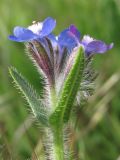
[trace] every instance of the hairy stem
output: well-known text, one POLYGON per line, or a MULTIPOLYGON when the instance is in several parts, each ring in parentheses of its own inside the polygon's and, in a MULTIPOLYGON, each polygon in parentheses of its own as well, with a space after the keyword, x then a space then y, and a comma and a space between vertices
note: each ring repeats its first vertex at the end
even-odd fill
MULTIPOLYGON (((57 126, 53 127, 52 134, 53 132, 53 147, 55 160, 64 160, 64 149, 63 145, 64 147, 63 134, 63 129, 61 124, 61 126, 59 125, 60 126, 55 127, 57 126)), ((55 87, 53 86, 50 88, 51 100, 52 109, 55 109, 57 100, 56 91, 55 87)))
POLYGON ((54 132, 53 130, 54 136, 54 144, 55 156, 56 160, 64 160, 64 147, 63 134, 63 130, 61 126, 58 126, 58 128, 54 128, 54 132))
POLYGON ((53 110, 55 108, 57 99, 56 94, 56 92, 55 87, 51 87, 50 89, 51 99, 51 103, 53 110))

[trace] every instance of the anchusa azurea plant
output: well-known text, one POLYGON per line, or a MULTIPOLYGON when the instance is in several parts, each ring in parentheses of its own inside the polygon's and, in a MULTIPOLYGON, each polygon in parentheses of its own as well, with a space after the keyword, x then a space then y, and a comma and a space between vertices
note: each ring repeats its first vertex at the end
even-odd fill
POLYGON ((74 25, 70 25, 67 29, 63 30, 57 37, 52 32, 56 25, 56 21, 49 17, 42 22, 33 22, 33 24, 27 28, 19 27, 20 26, 15 27, 13 31, 13 35, 8 36, 10 40, 18 42, 25 42, 26 49, 29 56, 39 71, 39 75, 41 79, 40 84, 41 88, 38 94, 35 90, 27 81, 14 67, 10 67, 9 71, 14 81, 18 87, 24 95, 30 107, 35 118, 41 126, 43 134, 42 140, 45 155, 43 159, 56 160, 75 159, 73 155, 74 154, 73 147, 71 147, 70 140, 71 134, 70 129, 72 126, 75 130, 76 120, 76 114, 79 108, 84 106, 87 102, 88 97, 92 95, 95 87, 94 83, 97 76, 96 72, 92 68, 92 61, 95 54, 102 54, 109 50, 113 47, 113 43, 106 45, 103 41, 94 39, 87 35, 81 37, 81 34, 78 30, 74 25))

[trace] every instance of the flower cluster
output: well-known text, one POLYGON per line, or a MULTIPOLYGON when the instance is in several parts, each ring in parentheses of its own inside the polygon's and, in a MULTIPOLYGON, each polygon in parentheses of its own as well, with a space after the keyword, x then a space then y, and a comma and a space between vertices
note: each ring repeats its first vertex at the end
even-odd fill
POLYGON ((49 80, 50 84, 55 82, 55 77, 58 77, 58 75, 64 67, 65 63, 66 63, 67 72, 66 70, 65 73, 66 73, 70 70, 70 66, 72 65, 73 58, 71 58, 74 54, 74 50, 78 49, 81 45, 84 49, 85 53, 85 57, 88 57, 94 54, 99 53, 101 54, 106 52, 106 51, 111 49, 113 47, 113 43, 112 43, 108 45, 103 42, 104 41, 94 39, 87 35, 83 36, 83 38, 81 38, 81 34, 78 30, 74 25, 70 25, 67 29, 63 30, 58 36, 55 36, 52 32, 56 25, 56 22, 53 18, 49 17, 42 22, 36 22, 34 21, 32 25, 27 28, 19 27, 20 26, 15 27, 13 31, 13 35, 10 35, 9 38, 10 40, 20 42, 27 42, 27 47, 29 51, 39 67, 45 74, 49 80), (66 58, 67 56, 67 60, 66 62, 66 58), (70 57, 69 59, 68 61, 68 57, 70 57))
POLYGON ((36 22, 34 21, 32 25, 27 28, 20 27, 18 26, 14 28, 13 33, 15 35, 10 35, 9 38, 11 40, 19 42, 30 42, 34 40, 42 41, 44 38, 48 37, 52 42, 52 44, 56 45, 56 44, 61 48, 67 48, 70 52, 73 48, 78 47, 82 44, 85 49, 86 56, 87 55, 98 53, 105 53, 105 52, 113 47, 113 43, 109 44, 111 45, 106 45, 105 43, 100 40, 97 40, 92 38, 88 35, 83 36, 83 39, 81 39, 81 35, 77 28, 73 25, 70 25, 70 27, 62 31, 58 36, 54 36, 52 33, 52 32, 56 25, 56 21, 50 17, 48 17, 42 22, 36 22))

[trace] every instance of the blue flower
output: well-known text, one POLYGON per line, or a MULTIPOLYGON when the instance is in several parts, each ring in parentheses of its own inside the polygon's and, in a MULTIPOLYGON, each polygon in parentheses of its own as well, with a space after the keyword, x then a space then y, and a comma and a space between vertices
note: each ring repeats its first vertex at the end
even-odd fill
POLYGON ((33 25, 32 25, 27 28, 20 27, 18 26, 14 28, 13 33, 15 35, 10 35, 9 38, 10 40, 20 42, 31 41, 37 39, 41 39, 45 37, 51 33, 55 27, 56 25, 56 21, 50 17, 46 18, 43 22, 33 22, 33 25))
POLYGON ((58 42, 61 47, 67 47, 69 51, 70 50, 73 49, 75 47, 79 44, 80 40, 80 33, 74 25, 70 25, 70 27, 61 32, 58 37, 58 42))
POLYGON ((57 36, 56 36, 52 34, 51 34, 47 36, 51 41, 54 49, 58 48, 59 50, 59 54, 61 55, 64 51, 65 47, 68 51, 68 53, 71 53, 72 49, 79 45, 80 41, 79 42, 80 38, 80 33, 74 25, 70 25, 69 28, 68 28, 64 30, 57 36))
POLYGON ((85 50, 86 56, 88 56, 92 54, 99 53, 101 54, 107 52, 105 51, 109 50, 113 48, 113 43, 112 43, 108 45, 103 42, 104 41, 94 39, 87 35, 83 36, 83 38, 81 41, 80 33, 77 28, 73 25, 70 25, 70 27, 61 32, 59 36, 58 37, 58 43, 62 49, 63 47, 69 49, 67 50, 71 52, 75 47, 79 47, 81 45, 83 46, 85 50))
POLYGON ((68 53, 71 53, 73 49, 80 46, 81 45, 83 46, 86 54, 86 56, 88 56, 92 54, 99 53, 101 54, 104 53, 112 48, 113 48, 113 43, 112 43, 108 45, 103 42, 104 41, 94 39, 87 35, 83 36, 83 39, 81 39, 81 35, 77 28, 73 25, 71 25, 66 29, 61 32, 57 37, 50 33, 52 32, 56 25, 56 21, 50 17, 48 17, 42 22, 33 22, 33 25, 32 25, 27 28, 19 27, 20 26, 15 27, 13 31, 13 35, 10 35, 9 38, 11 40, 19 42, 23 42, 27 41, 38 40, 47 48, 44 37, 48 37, 53 45, 53 48, 59 48, 59 53, 62 54, 65 48, 68 50, 68 53))
POLYGON ((99 53, 101 54, 104 53, 109 50, 113 48, 113 43, 112 43, 108 45, 103 42, 104 41, 94 39, 87 35, 85 35, 81 41, 80 44, 82 44, 85 50, 86 55, 88 55, 88 56, 92 54, 99 53))

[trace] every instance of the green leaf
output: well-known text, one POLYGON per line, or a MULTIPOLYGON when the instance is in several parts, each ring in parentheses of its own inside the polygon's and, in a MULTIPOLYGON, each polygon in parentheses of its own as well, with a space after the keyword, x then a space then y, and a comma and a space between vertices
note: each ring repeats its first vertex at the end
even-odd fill
POLYGON ((67 77, 65 82, 59 99, 55 110, 50 117, 50 123, 54 125, 63 124, 61 123, 66 122, 68 121, 70 116, 70 112, 71 112, 74 101, 81 82, 82 77, 84 68, 84 52, 82 47, 81 46, 79 50, 76 54, 75 58, 74 63, 67 77))
POLYGON ((20 90, 22 92, 25 97, 25 98, 30 106, 34 115, 39 121, 40 122, 42 123, 40 124, 47 125, 48 125, 47 110, 46 112, 45 107, 42 102, 42 101, 39 96, 38 96, 36 92, 33 88, 27 81, 20 73, 18 73, 16 69, 12 67, 10 67, 9 70, 10 74, 12 77, 15 83, 20 90))

